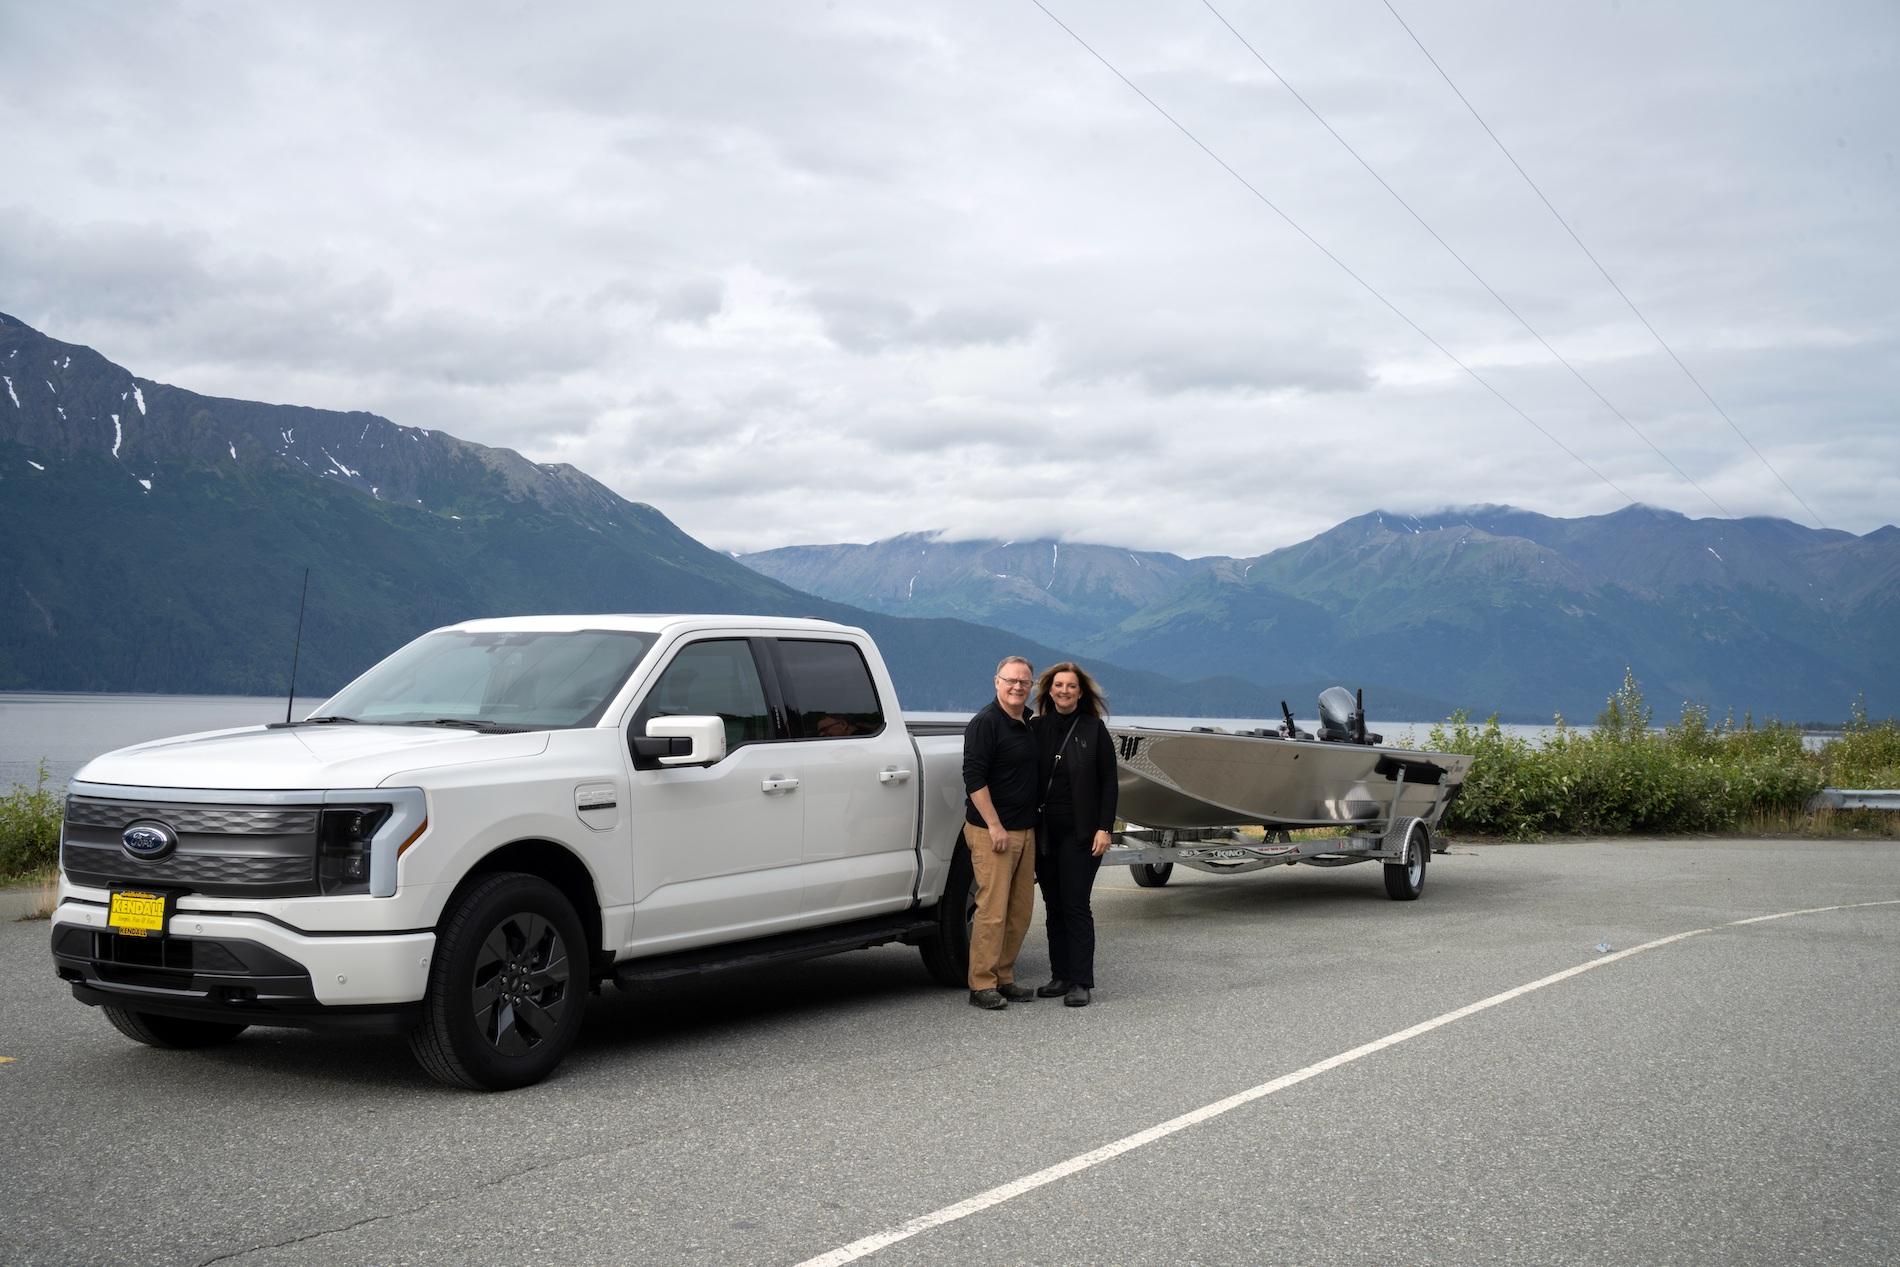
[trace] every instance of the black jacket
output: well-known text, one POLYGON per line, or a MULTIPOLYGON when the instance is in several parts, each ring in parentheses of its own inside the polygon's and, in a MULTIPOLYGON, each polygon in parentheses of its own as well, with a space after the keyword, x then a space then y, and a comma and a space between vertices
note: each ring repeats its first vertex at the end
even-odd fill
POLYGON ((1039 794, 1056 774, 1068 780, 1077 829, 1091 836, 1095 830, 1113 830, 1118 802, 1118 777, 1112 737, 1101 718, 1082 711, 1065 716, 1053 710, 1033 717, 1030 724, 1037 738, 1039 794), (1059 746, 1063 754, 1059 767, 1055 760, 1059 746))

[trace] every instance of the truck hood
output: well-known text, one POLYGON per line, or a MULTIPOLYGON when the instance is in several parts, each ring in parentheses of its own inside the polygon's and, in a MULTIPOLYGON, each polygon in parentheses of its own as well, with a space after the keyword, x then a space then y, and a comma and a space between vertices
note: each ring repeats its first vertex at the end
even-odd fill
POLYGON ((454 729, 363 724, 295 727, 274 730, 257 727, 199 733, 148 742, 109 752, 87 763, 75 776, 77 781, 137 787, 251 790, 285 790, 376 787, 396 775, 449 766, 532 757, 547 748, 548 731, 493 735, 454 729))

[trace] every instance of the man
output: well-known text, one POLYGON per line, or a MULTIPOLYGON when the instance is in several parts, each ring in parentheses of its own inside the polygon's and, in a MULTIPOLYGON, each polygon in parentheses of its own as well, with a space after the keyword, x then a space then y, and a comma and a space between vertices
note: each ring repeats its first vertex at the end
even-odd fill
POLYGON ((999 662, 994 681, 996 698, 973 716, 965 730, 963 768, 967 796, 965 836, 978 889, 969 956, 970 1004, 987 1010, 1004 1009, 1010 1001, 1033 1000, 1034 990, 1014 983, 1015 961, 1031 920, 1034 890, 1034 831, 1037 815, 1037 748, 1027 721, 1027 706, 1034 673, 1028 660, 1011 655, 999 662))

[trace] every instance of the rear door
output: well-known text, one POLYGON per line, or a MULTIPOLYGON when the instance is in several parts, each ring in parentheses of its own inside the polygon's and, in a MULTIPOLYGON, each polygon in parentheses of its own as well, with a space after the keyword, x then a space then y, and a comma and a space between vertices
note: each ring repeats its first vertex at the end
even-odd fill
POLYGON ((915 749, 899 718, 888 716, 862 649, 852 640, 786 637, 770 640, 794 764, 799 768, 804 806, 803 909, 808 917, 842 920, 905 908, 911 901, 917 876, 916 823, 920 782, 915 749))
POLYGON ((802 904, 803 801, 781 717, 772 710, 752 639, 726 636, 688 641, 676 649, 637 707, 623 740, 634 791, 630 824, 635 904, 631 947, 650 953, 775 932, 798 923, 802 904), (647 720, 663 716, 718 716, 725 721, 727 754, 711 765, 664 767, 633 754, 631 740, 645 733, 647 720))

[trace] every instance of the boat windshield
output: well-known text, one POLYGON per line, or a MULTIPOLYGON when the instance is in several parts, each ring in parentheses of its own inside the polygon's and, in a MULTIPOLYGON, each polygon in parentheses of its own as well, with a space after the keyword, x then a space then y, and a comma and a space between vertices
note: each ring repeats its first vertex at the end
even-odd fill
POLYGON ((652 634, 610 630, 493 632, 447 630, 424 635, 386 658, 316 711, 309 721, 330 719, 389 725, 435 725, 497 731, 591 727, 653 643, 652 634))

